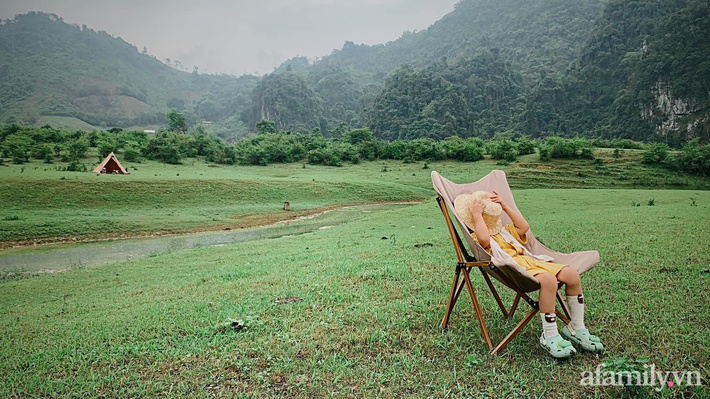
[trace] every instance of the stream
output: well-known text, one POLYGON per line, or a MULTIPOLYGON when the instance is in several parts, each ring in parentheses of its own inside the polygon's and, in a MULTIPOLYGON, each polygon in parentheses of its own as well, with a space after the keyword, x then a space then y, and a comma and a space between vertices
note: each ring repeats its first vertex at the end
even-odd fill
POLYGON ((277 223, 267 226, 235 230, 226 230, 157 237, 151 237, 72 244, 56 244, 5 250, 0 252, 0 272, 9 273, 33 273, 62 271, 74 268, 89 267, 153 256, 160 254, 203 247, 216 246, 266 239, 271 239, 304 234, 336 226, 370 213, 393 209, 414 203, 377 204, 343 207, 323 212, 315 215, 277 223))

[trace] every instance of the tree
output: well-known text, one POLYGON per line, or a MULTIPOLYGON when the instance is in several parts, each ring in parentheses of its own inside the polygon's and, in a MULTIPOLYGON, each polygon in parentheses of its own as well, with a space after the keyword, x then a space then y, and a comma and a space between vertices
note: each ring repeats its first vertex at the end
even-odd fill
POLYGON ((267 119, 263 119, 256 123, 256 125, 257 133, 261 134, 268 133, 276 133, 275 122, 267 119))
POLYGON ((183 133, 187 131, 186 121, 184 115, 175 110, 171 110, 167 115, 168 123, 168 129, 171 131, 183 133))

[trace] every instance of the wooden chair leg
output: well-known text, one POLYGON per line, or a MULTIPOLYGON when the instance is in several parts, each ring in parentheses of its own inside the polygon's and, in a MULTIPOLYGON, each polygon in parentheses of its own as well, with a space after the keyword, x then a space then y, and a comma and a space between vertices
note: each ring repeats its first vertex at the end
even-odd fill
POLYGON ((522 298, 520 295, 516 295, 516 296, 509 312, 508 311, 509 317, 511 317, 512 318, 516 310, 520 300, 522 298))
POLYGON ((506 346, 526 325, 535 317, 538 312, 538 309, 532 309, 518 324, 491 352, 492 356, 496 354, 506 346))
POLYGON ((563 312, 567 318, 567 320, 571 318, 570 314, 569 309, 566 302, 562 297, 559 291, 556 294, 557 299, 563 312))
POLYGON ((475 293, 475 291, 471 282, 469 272, 466 268, 463 271, 466 284, 468 291, 470 295, 475 312, 485 341, 489 349, 492 349, 493 347, 485 322, 483 318, 483 314, 475 293))
POLYGON ((454 306, 457 300, 460 293, 461 287, 458 283, 459 283, 460 273, 461 268, 457 268, 454 277, 445 315, 440 325, 442 329, 447 329, 448 322, 454 306))
POLYGON ((487 273, 482 269, 478 269, 482 271, 481 272, 487 284, 497 303, 501 311, 505 317, 512 317, 506 309, 496 289, 487 273))
POLYGON ((570 321, 571 317, 567 306, 561 295, 558 290, 558 292, 556 293, 556 297, 561 309, 562 309, 562 312, 558 311, 560 310, 555 309, 555 312, 558 318, 564 322, 565 324, 569 324, 571 320, 570 321))

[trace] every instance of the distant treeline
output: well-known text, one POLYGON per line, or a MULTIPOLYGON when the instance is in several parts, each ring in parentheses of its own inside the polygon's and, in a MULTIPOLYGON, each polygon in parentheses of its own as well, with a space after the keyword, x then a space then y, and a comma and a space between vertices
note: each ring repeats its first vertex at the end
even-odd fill
POLYGON ((504 164, 515 162, 518 156, 537 153, 541 161, 556 159, 587 159, 598 162, 594 155, 594 148, 614 148, 616 156, 624 149, 643 150, 642 161, 647 164, 658 165, 694 174, 710 176, 710 144, 701 145, 698 141, 691 141, 680 151, 672 154, 667 145, 656 143, 647 144, 627 139, 597 139, 549 137, 532 139, 509 132, 500 133, 491 139, 449 137, 439 141, 429 138, 389 141, 376 138, 368 128, 349 130, 342 127, 327 139, 317 127, 309 134, 298 134, 276 130, 274 122, 263 119, 257 126, 258 133, 233 145, 227 144, 208 134, 200 127, 189 133, 162 131, 155 134, 117 129, 90 132, 60 130, 50 126, 36 127, 24 127, 13 124, 0 127, 0 164, 8 161, 15 164, 21 164, 34 159, 50 164, 58 161, 70 164, 63 169, 71 171, 88 170, 84 164, 90 147, 96 148, 101 159, 112 152, 120 155, 121 160, 138 163, 145 159, 155 160, 171 164, 179 164, 185 158, 203 157, 207 162, 229 165, 266 165, 276 163, 302 162, 315 165, 340 166, 345 162, 356 164, 362 161, 397 160, 406 163, 447 160, 474 162, 488 156, 504 164))

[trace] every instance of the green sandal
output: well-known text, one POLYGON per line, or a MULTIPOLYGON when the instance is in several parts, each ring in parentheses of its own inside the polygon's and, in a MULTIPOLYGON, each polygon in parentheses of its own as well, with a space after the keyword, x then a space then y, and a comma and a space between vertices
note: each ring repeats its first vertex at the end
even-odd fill
POLYGON ((604 348, 598 337, 589 333, 588 329, 573 330, 567 325, 561 329, 561 334, 568 340, 581 346, 584 350, 595 353, 602 352, 604 348))
POLYGON ((540 336, 540 345, 553 357, 557 359, 564 359, 569 357, 576 353, 575 349, 570 342, 564 339, 560 335, 556 335, 545 341, 544 336, 540 336))

